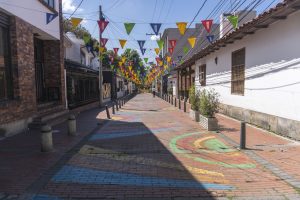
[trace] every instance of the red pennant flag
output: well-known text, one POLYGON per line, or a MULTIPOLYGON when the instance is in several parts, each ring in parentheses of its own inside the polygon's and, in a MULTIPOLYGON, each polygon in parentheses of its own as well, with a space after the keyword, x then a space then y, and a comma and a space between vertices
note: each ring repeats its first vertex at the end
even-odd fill
POLYGON ((204 27, 208 33, 211 31, 212 23, 213 25, 213 20, 203 20, 202 23, 204 27))
POLYGON ((176 44, 176 40, 169 40, 169 43, 172 48, 175 48, 176 44))
POLYGON ((158 63, 160 62, 160 58, 158 57, 156 57, 157 64, 158 63))
POLYGON ((108 40, 107 38, 101 38, 100 43, 101 41, 101 47, 105 47, 106 44, 108 40))
POLYGON ((115 54, 117 54, 119 49, 120 48, 113 48, 115 54))
POLYGON ((168 50, 171 56, 173 54, 174 48, 168 48, 168 50))
POLYGON ((103 33, 109 22, 105 20, 99 20, 97 21, 99 26, 100 32, 101 33, 103 33))

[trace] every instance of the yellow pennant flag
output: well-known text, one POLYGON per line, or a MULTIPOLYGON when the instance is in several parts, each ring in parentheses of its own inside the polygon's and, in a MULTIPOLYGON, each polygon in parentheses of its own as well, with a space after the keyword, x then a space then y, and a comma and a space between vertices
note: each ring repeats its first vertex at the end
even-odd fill
POLYGON ((176 24, 178 28, 181 35, 184 35, 186 30, 187 23, 185 22, 177 22, 176 24))
POLYGON ((155 48, 155 51, 157 55, 159 54, 160 50, 160 48, 155 48))
POLYGON ((167 56, 167 62, 170 63, 171 61, 171 57, 169 56, 167 56))
POLYGON ((80 24, 83 19, 82 18, 78 18, 72 17, 70 20, 72 24, 72 27, 75 28, 80 24))
POLYGON ((168 65, 164 65, 164 66, 165 71, 168 67, 168 65))
POLYGON ((132 66, 131 66, 128 67, 130 72, 132 70, 132 66))
POLYGON ((122 62, 125 63, 126 61, 126 57, 122 57, 122 62))
POLYGON ((123 49, 126 44, 127 40, 124 40, 120 39, 119 42, 122 48, 123 49))
POLYGON ((163 64, 163 62, 161 61, 159 61, 159 66, 162 66, 163 64))
POLYGON ((105 47, 100 47, 99 49, 102 54, 105 50, 105 47))
POLYGON ((119 63, 120 68, 123 64, 123 62, 119 62, 119 63))
POLYGON ((189 40, 188 41, 192 48, 194 48, 196 41, 196 37, 191 37, 187 39, 189 40))

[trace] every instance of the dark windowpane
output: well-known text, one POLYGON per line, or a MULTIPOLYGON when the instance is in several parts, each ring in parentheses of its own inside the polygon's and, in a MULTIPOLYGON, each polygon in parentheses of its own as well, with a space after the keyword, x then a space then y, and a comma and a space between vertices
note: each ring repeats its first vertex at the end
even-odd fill
POLYGON ((11 79, 10 75, 9 58, 9 53, 8 40, 9 42, 8 33, 8 29, 3 27, 0 27, 0 100, 9 98, 10 96, 11 98, 11 88, 12 84, 10 79, 11 79))

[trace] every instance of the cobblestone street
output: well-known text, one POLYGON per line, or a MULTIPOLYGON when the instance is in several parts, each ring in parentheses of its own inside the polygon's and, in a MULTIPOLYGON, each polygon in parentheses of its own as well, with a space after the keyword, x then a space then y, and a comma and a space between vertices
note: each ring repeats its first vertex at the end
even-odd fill
MULTIPOLYGON (((298 180, 285 179, 276 173, 276 169, 287 175, 290 172, 276 163, 269 163, 268 158, 263 159, 262 156, 267 154, 272 147, 269 143, 269 148, 238 151, 234 144, 234 138, 238 134, 230 133, 230 129, 222 128, 220 133, 208 132, 200 128, 199 124, 192 121, 186 114, 159 98, 154 98, 149 94, 140 94, 131 100, 107 122, 97 130, 82 144, 71 150, 72 156, 57 163, 55 167, 47 171, 34 185, 39 187, 29 187, 25 193, 21 195, 21 199, 29 198, 34 200, 63 199, 273 199, 300 199, 296 186, 298 180)), ((292 142, 258 130, 252 134, 265 134, 276 142, 281 141, 290 146, 292 142)), ((234 125, 234 121, 228 121, 225 117, 219 116, 220 123, 224 126, 230 122, 234 125)), ((299 143, 295 143, 291 146, 299 149, 299 143)), ((295 165, 293 170, 299 171, 299 167, 295 165)), ((251 143, 253 138, 249 136, 251 143)))

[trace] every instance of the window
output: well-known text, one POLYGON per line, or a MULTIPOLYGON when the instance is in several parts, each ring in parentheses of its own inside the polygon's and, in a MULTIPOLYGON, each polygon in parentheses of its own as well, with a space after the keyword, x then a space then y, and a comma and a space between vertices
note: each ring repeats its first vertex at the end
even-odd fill
POLYGON ((206 84, 206 65, 201 65, 199 68, 199 81, 201 85, 201 86, 205 86, 206 84))
MULTIPOLYGON (((5 24, 0 23, 0 100, 2 100, 12 98, 12 81, 10 63, 9 42, 9 31, 8 26, 3 25, 5 24)), ((2 17, 1 14, 0 12, 0 17, 2 17)))
POLYGON ((54 8, 55 4, 54 6, 54 0, 43 0, 49 7, 54 8))
POLYGON ((242 95, 244 95, 244 91, 245 73, 245 48, 243 48, 232 53, 232 67, 231 86, 231 94, 242 95))

